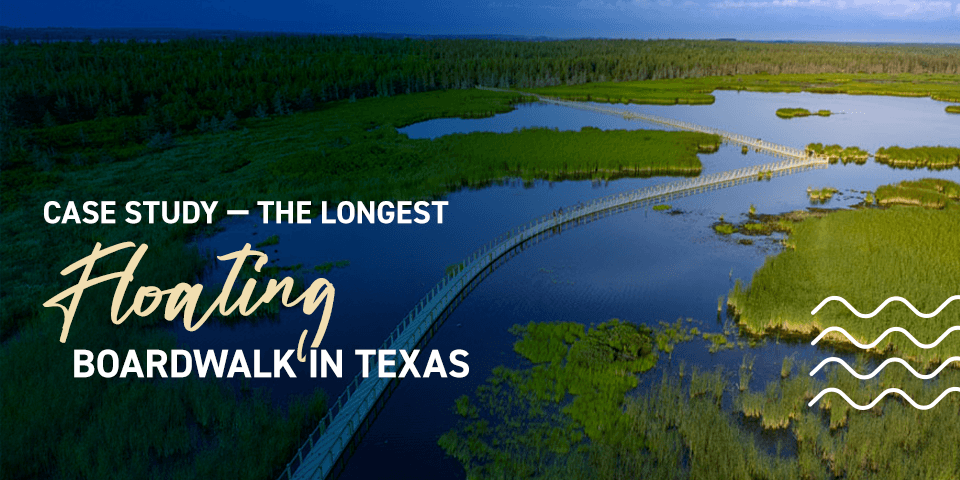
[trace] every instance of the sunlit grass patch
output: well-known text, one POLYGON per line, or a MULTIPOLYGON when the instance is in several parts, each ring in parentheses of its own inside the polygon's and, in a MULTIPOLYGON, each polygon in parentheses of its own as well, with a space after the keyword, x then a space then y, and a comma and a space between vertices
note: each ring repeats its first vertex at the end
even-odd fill
POLYGON ((894 146, 892 147, 878 149, 875 155, 876 162, 898 167, 907 167, 911 168, 920 167, 931 169, 945 169, 960 166, 960 147, 927 146, 908 148, 894 146))

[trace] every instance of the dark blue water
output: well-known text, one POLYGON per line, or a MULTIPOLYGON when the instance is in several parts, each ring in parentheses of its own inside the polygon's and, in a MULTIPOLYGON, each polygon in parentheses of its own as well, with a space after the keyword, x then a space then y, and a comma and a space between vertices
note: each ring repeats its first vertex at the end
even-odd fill
MULTIPOLYGON (((736 278, 748 280, 768 255, 779 253, 777 238, 759 238, 751 247, 735 243, 738 236, 719 237, 710 227, 722 214, 727 221, 739 221, 753 204, 759 213, 776 213, 809 207, 805 188, 832 186, 842 191, 824 207, 845 207, 862 201, 860 191, 902 180, 935 176, 960 182, 960 171, 895 170, 872 162, 862 166, 838 165, 669 201, 680 215, 652 211, 649 207, 619 214, 563 232, 527 250, 491 274, 451 316, 427 349, 469 351, 470 375, 463 379, 407 379, 401 383, 349 464, 343 478, 462 478, 462 469, 436 446, 437 437, 454 426, 453 399, 473 392, 497 364, 517 365, 510 326, 531 321, 572 321, 587 324, 614 318, 651 325, 691 317, 702 332, 722 332, 725 319, 717 317, 717 299, 730 291, 736 278)), ((344 259, 351 263, 324 276, 336 286, 335 310, 321 348, 344 350, 347 361, 355 348, 377 348, 404 315, 444 274, 444 269, 500 233, 557 208, 614 193, 672 180, 668 178, 536 183, 531 186, 517 182, 448 194, 444 225, 259 225, 256 217, 225 222, 225 230, 201 243, 223 255, 277 233, 281 243, 265 250, 281 265, 313 265, 344 259)), ((870 151, 882 145, 960 145, 960 116, 947 117, 941 104, 928 99, 719 92, 712 106, 620 106, 686 120, 797 147, 816 141, 860 146, 870 151), (841 116, 782 120, 772 114, 779 107, 798 107, 850 112, 841 116)), ((604 128, 653 128, 642 123, 563 107, 534 105, 491 118, 475 120, 439 119, 408 127, 402 131, 416 138, 479 130, 504 131, 533 126, 574 129, 589 125, 604 128)), ((277 321, 226 327, 211 322, 196 332, 180 334, 181 343, 197 348, 294 349, 302 329, 315 330, 317 321, 297 310, 286 310, 277 321)), ((757 357, 753 382, 755 388, 778 376, 783 357, 795 354, 814 365, 825 355, 807 344, 786 344, 770 340, 760 347, 709 353, 707 341, 695 340, 678 346, 670 359, 662 358, 658 368, 672 368, 680 360, 709 369, 722 364, 728 372, 736 372, 746 351, 757 357)), ((320 386, 334 399, 360 368, 359 361, 347 362, 343 379, 258 380, 250 384, 268 389, 278 404, 320 386)), ((701 155, 705 174, 777 161, 727 144, 716 154, 701 155)), ((225 271, 212 272, 207 281, 219 280, 225 271)))

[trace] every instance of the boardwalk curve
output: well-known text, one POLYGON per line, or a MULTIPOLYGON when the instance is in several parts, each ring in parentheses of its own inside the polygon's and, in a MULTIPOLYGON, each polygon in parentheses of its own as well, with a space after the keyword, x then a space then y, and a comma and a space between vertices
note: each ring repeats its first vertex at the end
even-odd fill
MULTIPOLYGON (((727 140, 752 146, 787 158, 779 162, 753 166, 651 186, 627 192, 614 194, 565 208, 557 213, 543 216, 509 231, 482 246, 461 263, 460 271, 446 276, 431 289, 401 321, 378 348, 410 351, 417 348, 434 333, 439 324, 475 285, 474 280, 480 278, 528 243, 537 242, 570 226, 586 223, 616 213, 680 197, 816 168, 826 168, 829 163, 825 157, 809 156, 804 151, 766 143, 757 143, 752 139, 732 134, 722 135, 727 140)), ((392 391, 399 380, 376 377, 377 361, 373 358, 368 369, 374 376, 363 377, 363 372, 357 374, 300 448, 281 474, 280 480, 307 479, 323 479, 342 469, 346 461, 344 453, 355 447, 386 400, 384 393, 392 391)), ((654 117, 609 109, 616 114, 681 128, 719 134, 717 130, 676 121, 665 122, 653 121, 654 117)), ((399 358, 393 371, 398 371, 403 365, 399 358)), ((563 105, 575 102, 548 100, 563 105)), ((596 109, 607 111, 603 106, 596 109)))

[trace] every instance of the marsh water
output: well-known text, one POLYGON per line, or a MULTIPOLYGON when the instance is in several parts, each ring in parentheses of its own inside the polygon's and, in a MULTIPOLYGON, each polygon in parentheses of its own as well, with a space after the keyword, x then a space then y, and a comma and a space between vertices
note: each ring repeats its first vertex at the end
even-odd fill
MULTIPOLYGON (((674 212, 657 212, 646 206, 568 230, 524 251, 488 276, 457 308, 426 348, 447 351, 465 349, 471 373, 465 378, 404 379, 349 462, 342 478, 462 478, 463 470, 436 445, 437 437, 455 425, 454 399, 473 392, 496 365, 522 365, 512 348, 511 325, 537 321, 569 321, 591 324, 614 318, 652 325, 689 318, 703 332, 722 332, 727 318, 717 314, 717 298, 726 295, 737 278, 748 281, 767 256, 780 252, 779 237, 754 237, 754 245, 738 244, 739 235, 720 236, 710 227, 722 214, 728 222, 742 221, 752 204, 759 213, 778 213, 811 207, 806 188, 835 187, 841 192, 820 208, 847 208, 862 201, 864 191, 903 180, 936 177, 960 182, 960 170, 935 171, 893 169, 870 161, 864 165, 841 165, 735 186, 670 201, 674 212)), ((224 221, 224 230, 200 243, 220 255, 279 234, 280 243, 265 250, 278 266, 304 264, 308 281, 317 276, 311 266, 346 259, 350 265, 323 275, 336 286, 336 303, 322 348, 344 350, 344 378, 310 379, 300 367, 297 379, 249 381, 249 386, 265 388, 278 405, 320 386, 334 399, 361 368, 353 349, 375 349, 421 297, 444 275, 445 267, 459 262, 476 248, 510 228, 561 207, 611 194, 675 180, 662 177, 608 181, 510 182, 448 194, 443 225, 262 225, 256 216, 224 221)), ((616 107, 679 119, 800 148, 812 142, 859 146, 871 152, 882 146, 960 145, 960 115, 945 114, 944 104, 929 99, 833 95, 717 92, 713 106, 654 106, 620 105, 616 107), (783 120, 773 113, 783 106, 833 110, 838 115, 783 120)), ((659 129, 663 127, 565 107, 533 104, 485 120, 437 119, 400 129, 416 139, 479 131, 507 132, 520 128, 539 127, 575 130, 588 126, 609 129, 659 129)), ((720 364, 734 377, 745 353, 757 356, 751 386, 755 390, 779 375, 782 358, 792 355, 814 364, 829 354, 807 344, 769 338, 759 346, 708 352, 709 342, 699 339, 682 343, 643 378, 659 379, 661 369, 675 369, 680 361, 709 370, 720 364)), ((194 333, 179 332, 180 344, 193 348, 262 350, 295 348, 301 331, 316 329, 316 320, 292 308, 281 312, 277 320, 226 326, 209 323, 194 333)), ((739 146, 723 145, 717 153, 701 155, 705 174, 778 160, 752 151, 743 155, 739 146)), ((224 267, 210 272, 207 281, 223 279, 224 267)))

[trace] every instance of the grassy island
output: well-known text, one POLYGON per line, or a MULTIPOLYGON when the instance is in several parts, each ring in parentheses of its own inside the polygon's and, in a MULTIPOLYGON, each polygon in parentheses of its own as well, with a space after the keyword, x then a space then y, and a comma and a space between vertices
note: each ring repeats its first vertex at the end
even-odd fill
POLYGON ((526 179, 543 178, 558 180, 569 178, 611 178, 662 175, 697 175, 701 170, 702 166, 697 154, 716 152, 721 141, 720 136, 689 132, 668 132, 652 130, 618 130, 606 131, 588 127, 577 132, 542 129, 525 129, 511 133, 491 133, 481 132, 462 135, 449 135, 425 144, 420 150, 434 153, 430 163, 442 164, 459 172, 444 183, 456 185, 460 183, 477 184, 509 176, 521 177, 526 179))
POLYGON ((716 99, 711 93, 716 90, 726 90, 768 92, 802 92, 865 95, 883 95, 917 97, 927 97, 946 102, 960 101, 960 82, 955 75, 941 75, 929 76, 906 74, 792 74, 774 75, 757 74, 753 75, 734 75, 664 80, 603 82, 524 89, 533 92, 569 100, 602 102, 669 105, 680 104, 712 104, 716 99))
POLYGON ((875 196, 878 203, 882 206, 899 204, 921 206, 925 208, 943 209, 947 208, 956 209, 960 200, 960 185, 949 181, 938 179, 925 179, 917 181, 905 181, 895 185, 888 185, 878 188, 875 196))
POLYGON ((837 144, 829 145, 824 145, 820 143, 812 143, 807 145, 806 151, 814 154, 827 156, 832 163, 840 161, 844 164, 852 162, 858 164, 864 164, 869 157, 869 153, 860 148, 855 146, 843 147, 837 144))
POLYGON ((944 169, 960 166, 960 148, 938 146, 932 147, 928 146, 922 147, 905 148, 895 146, 886 148, 879 148, 875 155, 875 161, 897 167, 913 168, 920 167, 931 169, 944 169))
MULTIPOLYGON (((960 271, 952 266, 960 264, 960 251, 952 246, 960 236, 960 215, 955 208, 932 209, 898 206, 893 208, 839 211, 817 218, 809 218, 794 225, 785 250, 765 263, 754 275, 749 287, 738 284, 729 296, 729 304, 734 307, 744 328, 759 333, 774 330, 783 330, 811 336, 830 326, 842 326, 862 343, 870 343, 888 328, 898 326, 906 328, 921 342, 932 342, 951 326, 960 312, 960 304, 952 303, 938 316, 930 319, 918 318, 903 305, 891 304, 874 318, 860 319, 836 301, 828 304, 814 316, 809 313, 827 296, 841 296, 862 312, 871 312, 888 297, 900 296, 910 300, 921 312, 931 312, 956 292, 960 271)), ((924 351, 901 335, 893 334, 884 339, 874 351, 916 360, 922 364, 939 363, 960 348, 960 336, 953 335, 936 347, 924 351)), ((898 198, 917 191, 928 190, 924 195, 956 196, 959 186, 949 182, 931 180, 912 185, 878 188, 877 198, 898 198)), ((830 342, 844 343, 846 338, 831 333, 830 342)))
POLYGON ((945 112, 949 113, 960 114, 960 105, 950 105, 945 108, 945 112))
POLYGON ((808 187, 807 192, 809 199, 813 202, 817 202, 822 203, 827 201, 831 199, 838 191, 837 189, 830 187, 826 187, 819 189, 815 189, 808 187))
POLYGON ((805 117, 813 115, 828 117, 833 113, 829 110, 821 110, 811 113, 811 111, 803 108, 781 108, 776 111, 776 115, 781 118, 786 118, 786 119, 798 117, 805 117))

